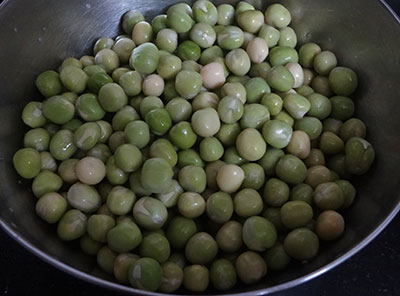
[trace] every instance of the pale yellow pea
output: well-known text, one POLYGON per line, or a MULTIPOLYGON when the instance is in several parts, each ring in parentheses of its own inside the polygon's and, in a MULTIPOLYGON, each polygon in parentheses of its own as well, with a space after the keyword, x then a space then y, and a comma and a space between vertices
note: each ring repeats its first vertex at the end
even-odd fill
POLYGON ((260 63, 264 61, 267 58, 269 51, 268 45, 264 39, 259 37, 257 37, 252 40, 251 40, 246 48, 246 50, 250 58, 253 63, 260 63))
POLYGON ((216 62, 212 62, 203 67, 200 72, 201 75, 203 80, 203 85, 208 89, 215 89, 222 86, 225 82, 224 68, 223 67, 220 63, 216 62))
POLYGON ((99 184, 104 177, 106 173, 106 169, 104 163, 98 158, 89 156, 85 157, 78 161, 75 167, 76 177, 77 175, 78 180, 85 184, 92 185, 99 184))
POLYGON ((232 193, 238 190, 243 182, 244 178, 244 172, 239 166, 232 164, 227 164, 222 166, 219 170, 217 174, 217 179, 216 177, 217 184, 221 191, 223 191, 228 193, 232 193))
POLYGON ((159 97, 164 91, 165 84, 163 79, 160 75, 154 74, 147 76, 144 80, 142 84, 142 90, 145 96, 154 96, 159 97))
POLYGON ((296 88, 297 88, 303 85, 304 81, 304 74, 303 69, 299 63, 295 62, 291 62, 285 65, 286 69, 287 68, 294 78, 295 82, 293 87, 296 88))

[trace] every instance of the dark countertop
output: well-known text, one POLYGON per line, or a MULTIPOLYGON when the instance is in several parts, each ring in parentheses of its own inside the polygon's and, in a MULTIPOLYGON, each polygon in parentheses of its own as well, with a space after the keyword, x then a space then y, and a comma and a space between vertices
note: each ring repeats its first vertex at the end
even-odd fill
MULTIPOLYGON (((311 295, 325 296, 336 295, 346 296, 361 295, 399 295, 400 283, 399 279, 400 255, 400 216, 398 215, 378 237, 357 254, 334 269, 319 277, 297 287, 274 295, 278 296, 311 295)), ((77 279, 45 263, 27 251, 0 230, 0 296, 11 295, 38 295, 43 294, 63 296, 64 295, 95 295, 109 296, 117 294, 102 288, 92 285, 77 279)), ((400 0, 389 0, 388 3, 392 5, 395 11, 400 12, 400 0)))

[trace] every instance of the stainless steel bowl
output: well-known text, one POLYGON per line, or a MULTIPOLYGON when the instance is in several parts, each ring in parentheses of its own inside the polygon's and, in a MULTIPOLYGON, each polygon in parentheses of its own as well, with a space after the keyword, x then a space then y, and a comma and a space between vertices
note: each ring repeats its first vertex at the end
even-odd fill
MULTIPOLYGON (((400 104, 399 78, 400 70, 400 21, 394 17, 383 1, 371 0, 286 0, 281 2, 291 10, 293 17, 292 26, 296 29, 300 43, 312 40, 335 52, 341 65, 346 65, 355 69, 359 76, 360 84, 356 97, 357 115, 367 123, 368 137, 376 148, 377 159, 370 173, 362 178, 355 179, 358 191, 358 196, 354 206, 345 213, 346 230, 343 236, 334 244, 324 247, 318 257, 305 265, 293 267, 279 275, 270 275, 264 282, 251 286, 239 286, 231 294, 260 295, 289 288, 316 277, 339 264, 357 252, 367 244, 387 225, 400 209, 400 156, 399 152, 400 104)), ((72 56, 77 57, 89 53, 96 38, 104 36, 116 36, 119 30, 120 16, 129 9, 139 9, 149 18, 160 13, 166 6, 183 0, 85 0, 36 1, 5 0, 0 5, 0 204, 0 224, 5 231, 28 250, 47 262, 68 273, 92 283, 122 292, 134 292, 141 295, 158 295, 154 293, 139 291, 118 284, 98 269, 94 260, 84 255, 76 248, 57 239, 54 228, 41 221, 34 213, 35 199, 30 191, 28 182, 21 181, 14 171, 11 160, 13 154, 20 146, 25 128, 20 119, 21 109, 31 99, 41 99, 33 84, 37 74, 47 69, 56 68, 65 57, 72 56)), ((261 6, 277 1, 248 0, 261 6)), ((224 2, 233 3, 237 1, 214 1, 218 4, 224 2)))

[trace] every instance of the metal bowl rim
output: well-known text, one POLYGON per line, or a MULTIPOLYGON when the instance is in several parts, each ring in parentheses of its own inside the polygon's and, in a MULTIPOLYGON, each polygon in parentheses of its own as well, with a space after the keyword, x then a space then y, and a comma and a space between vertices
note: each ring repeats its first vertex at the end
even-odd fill
MULTIPOLYGON (((126 293, 136 293, 140 295, 157 296, 162 296, 167 294, 161 293, 144 291, 102 279, 79 270, 59 261, 36 247, 29 241, 25 238, 21 236, 5 221, 0 216, 0 227, 13 239, 27 250, 33 254, 54 267, 71 275, 77 278, 102 287, 126 293)), ((326 272, 334 268, 354 255, 370 243, 374 238, 378 236, 400 211, 400 201, 389 215, 385 219, 382 223, 375 228, 369 235, 351 249, 330 263, 308 274, 298 278, 282 284, 261 289, 245 292, 225 294, 223 295, 238 296, 243 296, 264 295, 284 290, 295 287, 317 277, 326 272)), ((400 26, 400 18, 385 0, 379 0, 391 14, 400 26)), ((0 5, 0 9, 4 8, 12 0, 4 0, 0 5)), ((169 294, 172 295, 182 295, 180 294, 169 294)))

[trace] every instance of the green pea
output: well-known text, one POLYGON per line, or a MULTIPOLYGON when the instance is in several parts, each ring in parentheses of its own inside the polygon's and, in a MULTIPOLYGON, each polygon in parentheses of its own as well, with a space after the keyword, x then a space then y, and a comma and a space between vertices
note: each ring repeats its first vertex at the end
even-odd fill
POLYGON ((346 120, 352 117, 354 113, 354 109, 355 109, 354 103, 350 98, 346 97, 339 96, 335 96, 330 99, 330 100, 332 107, 331 117, 335 119, 342 120, 346 120))
POLYGON ((285 234, 287 233, 287 229, 283 224, 281 220, 281 217, 280 208, 267 207, 262 213, 262 216, 272 223, 275 227, 276 229, 279 234, 285 234))
POLYGON ((78 98, 75 104, 76 109, 80 117, 86 121, 95 121, 100 120, 104 117, 105 113, 105 112, 101 106, 96 95, 92 94, 84 94, 79 97, 78 98))
POLYGON ((345 164, 348 171, 353 174, 357 175, 361 175, 366 173, 370 168, 375 158, 375 151, 372 145, 367 141, 361 138, 353 137, 346 142, 345 149, 345 164))
POLYGON ((152 132, 156 135, 163 135, 168 132, 172 124, 172 121, 170 116, 167 110, 163 108, 161 109, 154 109, 148 112, 145 117, 146 121, 148 124, 152 132))
POLYGON ((46 129, 40 128, 36 128, 28 131, 24 136, 24 147, 28 148, 32 148, 35 149, 40 152, 48 149, 50 141, 50 136, 46 129))
POLYGON ((266 219, 258 216, 254 216, 247 219, 243 225, 243 240, 245 244, 250 250, 259 251, 263 251, 267 249, 272 247, 275 243, 277 238, 277 233, 275 228, 273 224, 266 219))
POLYGON ((141 74, 137 71, 129 71, 125 73, 120 77, 119 82, 120 85, 127 95, 131 96, 135 96, 139 94, 142 90, 142 85, 143 79, 141 74))
POLYGON ((266 144, 260 132, 253 128, 247 128, 242 131, 238 136, 236 140, 236 147, 240 155, 244 158, 250 161, 256 161, 260 159, 265 154, 266 150, 266 144))
MULTIPOLYGON (((248 74, 251 77, 260 77, 264 79, 266 78, 268 72, 271 67, 272 66, 268 63, 266 62, 263 62, 259 63, 253 63, 248 74)), ((257 53, 258 52, 254 53, 257 54, 257 53)), ((257 51, 257 48, 256 49, 257 51)))
POLYGON ((170 29, 163 29, 157 33, 156 43, 157 47, 161 50, 165 50, 171 53, 173 53, 177 47, 178 41, 178 36, 176 32, 170 29))
POLYGON ((155 291, 161 286, 162 280, 162 275, 163 271, 159 263, 155 260, 151 258, 145 257, 137 260, 132 265, 129 270, 129 281, 132 286, 139 289, 149 291, 155 291))
POLYGON ((280 65, 272 68, 271 68, 267 74, 266 80, 269 86, 276 90, 280 92, 286 92, 293 88, 295 82, 293 76, 284 66, 280 65))
POLYGON ((185 150, 179 151, 178 156, 178 166, 181 168, 185 166, 192 165, 197 166, 204 167, 204 162, 196 150, 191 149, 187 149, 185 150))
POLYGON ((226 96, 238 98, 243 104, 246 102, 246 97, 247 95, 245 87, 240 83, 236 82, 228 82, 221 88, 221 92, 222 96, 226 96))
POLYGON ((215 45, 205 49, 202 52, 199 61, 201 65, 206 65, 210 63, 214 60, 215 57, 219 57, 223 58, 224 56, 223 50, 218 46, 215 45))
POLYGON ((160 56, 160 60, 157 68, 157 72, 162 78, 167 79, 171 79, 175 78, 178 73, 182 70, 182 62, 180 58, 176 56, 172 55, 170 55, 160 56))
POLYGON ((157 198, 168 208, 174 207, 177 204, 179 196, 184 192, 184 190, 176 180, 172 180, 170 187, 166 191, 165 193, 157 194, 157 198))
POLYGON ((351 138, 354 137, 365 138, 366 134, 366 127, 364 123, 359 119, 355 118, 352 118, 344 122, 340 129, 340 138, 345 142, 351 138))
POLYGON ((199 45, 192 41, 188 40, 186 40, 179 45, 177 51, 178 56, 184 61, 190 60, 191 61, 197 61, 200 57, 201 53, 201 49, 199 45))
POLYGON ((307 115, 311 116, 316 117, 321 120, 329 116, 331 112, 332 108, 330 100, 324 96, 316 93, 313 93, 307 97, 310 103, 310 109, 307 115))
POLYGON ((249 217, 257 215, 261 213, 263 207, 263 203, 262 199, 260 195, 256 190, 249 188, 245 188, 240 191, 235 195, 234 200, 234 205, 235 213, 241 217, 249 217))
POLYGON ((152 234, 145 236, 142 241, 140 247, 140 255, 143 257, 147 257, 152 258, 156 260, 160 263, 164 263, 169 257, 170 253, 170 245, 166 237, 158 233, 152 233, 152 234))
POLYGON ((201 91, 194 99, 192 102, 192 107, 193 111, 196 111, 201 109, 210 108, 217 109, 220 102, 218 95, 214 93, 210 92, 201 91))
POLYGON ((277 120, 270 120, 265 123, 263 127, 262 132, 263 137, 267 143, 275 148, 280 149, 286 147, 289 143, 291 139, 293 130, 291 126, 284 122, 277 120))
POLYGON ((314 57, 313 64, 314 69, 318 74, 323 75, 328 75, 331 71, 332 69, 336 67, 337 63, 337 60, 335 54, 330 51, 321 51, 314 57))
POLYGON ((166 20, 167 22, 167 15, 165 14, 161 14, 159 15, 158 15, 153 18, 151 23, 153 31, 156 34, 163 29, 166 29, 167 27, 166 20))
POLYGON ((281 112, 283 105, 283 101, 280 96, 277 95, 273 93, 266 93, 262 98, 261 100, 261 104, 268 108, 270 115, 274 116, 279 114, 279 112, 281 112))
POLYGON ((114 112, 118 111, 124 107, 128 103, 128 99, 122 87, 115 83, 109 83, 100 88, 99 95, 98 99, 103 109, 108 112, 114 112))
POLYGON ((266 251, 265 258, 268 267, 272 270, 283 270, 289 265, 290 261, 290 257, 286 252, 283 245, 279 243, 276 243, 273 247, 266 251))
POLYGON ((91 65, 87 66, 83 69, 85 73, 86 73, 88 77, 90 77, 95 74, 98 73, 106 73, 105 69, 98 65, 91 65))
POLYGON ((130 10, 123 15, 122 22, 122 27, 125 33, 130 35, 135 25, 141 21, 144 21, 144 17, 140 11, 136 10, 130 10))
POLYGON ((114 81, 113 80, 107 73, 99 72, 90 76, 90 77, 88 80, 88 89, 92 92, 96 94, 98 93, 102 86, 103 86, 108 83, 112 83, 114 81))
POLYGON ((300 119, 304 117, 304 116, 310 109, 311 105, 308 99, 300 95, 296 94, 288 94, 284 97, 283 101, 283 105, 284 107, 292 117, 296 119, 300 119))
POLYGON ((177 290, 182 285, 183 279, 183 271, 181 267, 177 264, 169 261, 162 265, 163 271, 162 283, 161 284, 158 290, 164 293, 171 293, 177 290))
POLYGON ((183 98, 179 97, 177 97, 169 101, 165 107, 169 114, 170 114, 172 121, 176 123, 179 122, 184 121, 189 119, 192 113, 192 106, 188 101, 183 98))
POLYGON ((280 31, 269 25, 265 24, 260 28, 260 30, 258 36, 266 41, 267 44, 269 48, 275 47, 278 43, 280 38, 280 31))
POLYGON ((172 143, 180 149, 188 149, 192 147, 195 143, 197 139, 197 136, 195 132, 194 132, 190 123, 185 121, 181 121, 173 126, 170 130, 169 134, 170 140, 171 138, 172 143))
POLYGON ((321 122, 318 118, 306 116, 302 118, 297 120, 296 121, 294 125, 295 130, 300 130, 305 132, 309 136, 310 140, 314 140, 316 139, 320 136, 322 132, 323 126, 321 122))
POLYGON ((284 246, 285 250, 288 254, 290 256, 295 259, 300 260, 308 260, 316 256, 319 248, 319 241, 317 235, 313 232, 306 228, 299 228, 290 232, 287 236, 284 241, 284 246))
POLYGON ((65 87, 70 91, 74 92, 78 94, 83 92, 85 90, 88 78, 87 74, 81 69, 71 66, 66 66, 60 73, 60 78, 64 86, 65 87))
POLYGON ((187 243, 185 249, 185 254, 188 261, 194 264, 205 264, 211 262, 216 256, 218 251, 218 247, 216 242, 212 236, 207 233, 203 232, 198 232, 191 237, 187 243))
POLYGON ((239 27, 233 26, 226 26, 218 33, 217 38, 218 45, 223 49, 230 50, 237 49, 241 47, 243 45, 244 41, 244 36, 243 32, 239 27))
POLYGON ((344 148, 344 143, 342 139, 335 134, 327 131, 328 132, 323 132, 320 138, 319 147, 324 154, 337 154, 343 152, 344 148))
POLYGON ((54 172, 57 170, 57 165, 56 161, 52 155, 48 152, 46 151, 42 151, 44 152, 40 152, 41 164, 41 170, 48 170, 54 172))
POLYGON ((206 23, 198 23, 193 26, 193 27, 190 32, 190 37, 192 41, 196 43, 202 48, 208 48, 212 46, 215 43, 216 39, 216 34, 212 26, 206 23))
POLYGON ((61 94, 63 87, 58 73, 54 71, 50 70, 42 73, 37 77, 36 82, 36 86, 42 95, 46 97, 47 98, 61 94))
POLYGON ((274 176, 275 174, 275 169, 276 165, 281 157, 286 154, 281 149, 273 148, 268 148, 268 149, 264 155, 258 162, 263 168, 265 172, 266 176, 274 176))
POLYGON ((281 157, 276 166, 276 173, 279 178, 286 183, 296 185, 301 183, 305 180, 307 173, 307 169, 303 162, 297 157, 292 155, 285 155, 281 157))
POLYGON ((55 159, 62 161, 68 159, 77 151, 77 147, 74 142, 74 135, 71 131, 67 130, 60 130, 52 137, 50 142, 49 149, 50 152, 55 159))
POLYGON ((284 226, 290 229, 300 228, 301 227, 305 227, 311 220, 313 216, 313 211, 311 206, 307 203, 303 201, 289 201, 283 205, 280 211, 281 213, 281 219, 284 226))
POLYGON ((295 31, 290 27, 287 27, 280 29, 280 38, 278 44, 280 46, 287 46, 293 48, 295 48, 297 43, 297 37, 295 31))
POLYGON ((63 184, 63 182, 61 178, 56 174, 52 172, 47 170, 43 170, 35 177, 32 183, 32 191, 34 195, 38 198, 39 198, 44 195, 51 192, 58 192, 61 188, 63 184))
POLYGON ((112 133, 109 138, 108 144, 110 148, 111 152, 113 152, 114 153, 116 151, 118 147, 126 143, 125 135, 124 132, 120 131, 119 131, 112 133))
POLYGON ((306 184, 301 184, 294 186, 290 191, 290 195, 289 199, 292 201, 303 201, 311 205, 313 204, 312 195, 313 197, 313 189, 310 185, 306 184))
POLYGON ((175 216, 170 222, 167 229, 167 236, 168 240, 173 248, 177 248, 180 249, 184 248, 189 239, 198 231, 196 224, 193 219, 186 218, 181 216, 175 216))
POLYGON ((196 218, 203 214, 206 208, 206 204, 204 199, 200 194, 193 192, 184 192, 184 193, 180 195, 178 202, 178 207, 179 213, 183 216, 187 218, 196 218))
POLYGON ((172 167, 175 166, 178 161, 178 156, 174 148, 170 142, 168 140, 164 139, 159 139, 155 141, 154 141, 150 147, 150 157, 158 157, 163 158, 169 162, 172 167))
POLYGON ((267 271, 267 266, 264 260, 258 253, 251 251, 247 251, 238 256, 235 263, 237 273, 242 282, 246 284, 253 284, 257 282, 266 275, 267 271))
POLYGON ((190 15, 187 13, 183 11, 175 10, 168 10, 166 23, 168 27, 172 29, 178 33, 185 33, 190 31, 194 23, 194 22, 190 15))
POLYGON ((135 220, 139 225, 148 230, 153 230, 160 229, 165 223, 167 219, 168 213, 166 208, 161 201, 151 197, 143 197, 136 202, 133 209, 133 215, 135 220))
MULTIPOLYGON (((135 43, 132 39, 123 37, 117 40, 116 41, 112 48, 112 49, 117 55, 121 64, 124 65, 124 64, 128 64, 129 60, 130 57, 133 50, 138 44, 135 44, 135 43)), ((114 75, 115 70, 120 69, 122 68, 117 68, 115 69, 114 69, 112 74, 114 75)), ((118 79, 114 80, 118 82, 118 79)))
POLYGON ((247 102, 250 103, 259 103, 264 95, 271 92, 270 88, 266 82, 265 81, 265 80, 259 77, 255 77, 247 81, 245 85, 247 96, 247 102))
POLYGON ((140 45, 149 42, 153 39, 153 31, 151 26, 148 22, 144 21, 141 21, 134 26, 132 33, 132 39, 136 45, 140 45))
POLYGON ((275 178, 271 178, 265 183, 264 192, 264 199, 265 203, 269 206, 276 207, 280 207, 288 200, 289 196, 289 186, 284 182, 280 180, 275 178))
POLYGON ((220 141, 215 137, 204 138, 200 143, 200 155, 202 160, 209 162, 215 161, 221 158, 224 153, 224 149, 220 141))
POLYGON ((149 111, 153 110, 154 109, 159 109, 164 107, 164 103, 163 102, 159 97, 153 96, 148 96, 144 98, 140 104, 140 112, 143 118, 144 117, 145 117, 149 111))
POLYGON ((22 119, 25 124, 32 128, 35 128, 43 126, 46 122, 47 121, 44 115, 42 110, 43 104, 40 102, 31 101, 24 108, 22 114, 22 119))
POLYGON ((264 106, 260 104, 254 103, 252 104, 246 104, 243 115, 240 121, 240 124, 243 129, 248 128, 250 128, 261 129, 264 125, 270 119, 270 115, 268 109, 264 106))
POLYGON ((111 184, 116 185, 121 185, 125 183, 128 179, 129 175, 126 173, 116 165, 114 156, 111 156, 108 160, 106 166, 106 175, 107 179, 111 184))
POLYGON ((340 96, 348 96, 352 95, 357 88, 358 84, 358 79, 356 73, 351 69, 344 67, 337 67, 332 69, 329 75, 329 82, 330 86, 334 93, 340 96))
POLYGON ((206 208, 207 215, 210 219, 216 223, 221 224, 229 221, 233 213, 234 209, 233 202, 231 196, 227 193, 219 191, 213 194, 207 199, 206 208))
POLYGON ((139 259, 139 256, 134 254, 128 253, 122 253, 117 256, 114 263, 114 275, 118 282, 125 284, 129 284, 129 270, 130 268, 133 264, 135 262, 139 259))
POLYGON ((209 284, 209 273, 208 268, 202 265, 194 264, 196 265, 191 265, 184 268, 184 275, 183 284, 186 289, 190 291, 197 292, 197 293, 204 292, 207 288, 209 284))
POLYGON ((127 124, 124 130, 124 135, 127 142, 136 146, 140 149, 144 148, 149 142, 150 140, 150 130, 148 124, 145 122, 140 120, 136 120, 127 124))
POLYGON ((140 178, 141 180, 141 169, 140 169, 130 174, 132 175, 129 176, 129 182, 131 190, 135 193, 135 195, 139 197, 148 196, 152 193, 145 189, 141 183, 140 178))
POLYGON ((159 57, 158 48, 154 44, 146 42, 140 45, 134 49, 129 62, 130 67, 141 73, 146 74, 152 74, 157 68, 159 61, 159 57))
POLYGON ((210 277, 212 285, 218 290, 225 291, 223 290, 228 290, 234 287, 237 281, 237 277, 235 268, 231 262, 226 259, 218 259, 212 263, 210 270, 210 277))
POLYGON ((85 214, 78 210, 73 209, 66 212, 58 222, 57 231, 59 238, 64 241, 71 241, 81 237, 85 234, 87 227, 87 218, 85 214))
POLYGON ((179 182, 183 188, 187 191, 195 192, 200 193, 204 191, 206 187, 206 174, 203 168, 198 166, 190 165, 183 167, 179 172, 179 182))
POLYGON ((152 158, 145 161, 142 171, 141 176, 141 182, 144 187, 148 190, 154 193, 161 193, 168 189, 170 185, 172 180, 173 174, 172 168, 168 161, 162 158, 152 158))
POLYGON ((100 137, 100 132, 101 132, 100 128, 98 124, 94 122, 87 122, 79 127, 75 132, 74 135, 74 142, 76 146, 77 147, 84 150, 88 150, 94 147, 97 143, 100 137))
POLYGON ((249 57, 247 53, 243 49, 239 48, 238 49, 234 49, 232 50, 226 55, 225 60, 227 66, 232 73, 238 76, 242 76, 249 72, 251 64, 250 58, 249 57))
POLYGON ((322 183, 317 186, 314 191, 313 198, 314 202, 319 209, 326 210, 334 210, 338 209, 342 207, 344 203, 344 194, 340 186, 333 182, 325 182, 327 183, 322 183))
POLYGON ((266 23, 277 28, 283 28, 287 26, 288 26, 291 21, 291 15, 289 11, 283 5, 279 4, 273 4, 268 7, 265 13, 265 19, 266 23))
POLYGON ((58 124, 65 124, 73 118, 75 112, 75 108, 73 104, 67 100, 64 96, 53 96, 44 102, 42 107, 43 115, 52 122, 58 124))
POLYGON ((243 164, 241 167, 243 171, 245 176, 244 180, 242 184, 242 188, 249 188, 253 189, 258 190, 262 187, 265 182, 265 175, 264 170, 262 166, 256 163, 249 163, 247 164, 243 164))
POLYGON ((298 62, 299 58, 297 51, 293 48, 288 46, 277 46, 270 50, 269 57, 270 63, 272 66, 276 66, 285 65, 291 62, 298 62))
POLYGON ((241 130, 239 123, 235 123, 231 124, 222 124, 216 136, 219 140, 224 146, 231 146, 235 144, 235 141, 238 135, 240 134, 241 130))
POLYGON ((317 76, 313 78, 311 82, 311 86, 314 90, 314 91, 323 95, 327 97, 331 97, 333 94, 333 93, 330 87, 328 77, 324 76, 317 76))
POLYGON ((309 42, 311 43, 306 43, 301 46, 299 52, 299 63, 304 67, 308 68, 312 68, 313 66, 314 60, 317 55, 321 52, 321 50, 320 46, 315 43, 309 42))
POLYGON ((141 151, 135 145, 131 144, 124 144, 120 146, 119 146, 115 152, 114 157, 115 155, 115 162, 117 166, 127 173, 132 172, 136 170, 141 166, 143 161, 143 157, 141 151))
POLYGON ((96 214, 89 217, 88 221, 88 225, 87 230, 90 237, 92 239, 98 242, 103 242, 104 244, 107 240, 107 235, 108 231, 112 229, 115 225, 115 222, 113 218, 107 215, 100 214, 96 214))
POLYGON ((200 92, 202 85, 203 80, 200 74, 196 72, 192 71, 182 70, 184 71, 179 72, 176 77, 175 80, 175 87, 178 93, 183 97, 187 99, 189 99, 193 98, 200 92))
MULTIPOLYGON (((315 94, 314 90, 309 86, 304 84, 304 80, 303 83, 303 85, 297 88, 296 91, 298 94, 303 96, 308 97, 313 94, 315 94)), ((304 73, 306 69, 303 69, 303 71, 304 73)), ((311 99, 310 102, 311 104, 311 99)))
POLYGON ((294 118, 287 112, 285 110, 281 110, 276 116, 273 116, 273 119, 276 120, 283 122, 293 127, 295 122, 294 118))
POLYGON ((110 274, 113 274, 114 266, 115 261, 118 255, 117 253, 113 251, 107 246, 102 246, 99 250, 97 254, 97 263, 102 270, 110 274))

